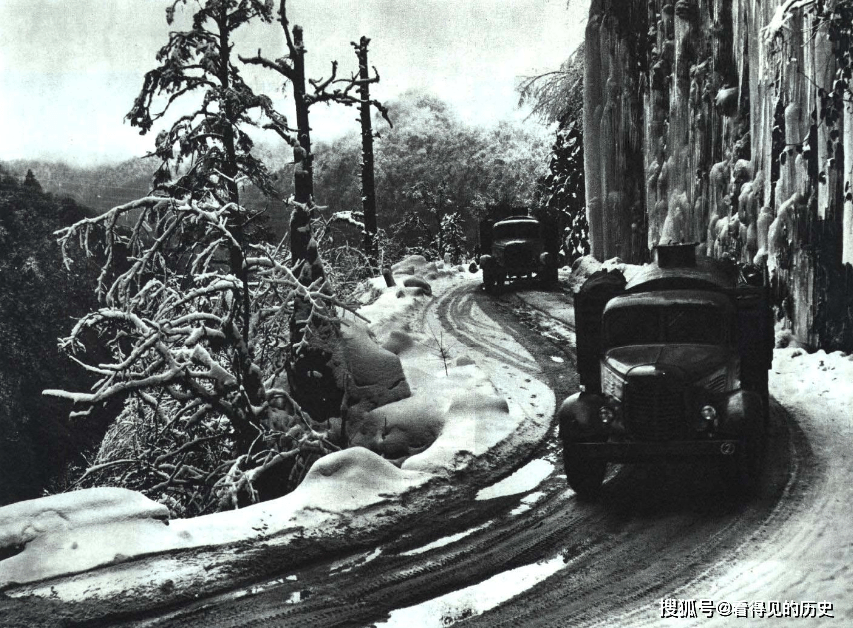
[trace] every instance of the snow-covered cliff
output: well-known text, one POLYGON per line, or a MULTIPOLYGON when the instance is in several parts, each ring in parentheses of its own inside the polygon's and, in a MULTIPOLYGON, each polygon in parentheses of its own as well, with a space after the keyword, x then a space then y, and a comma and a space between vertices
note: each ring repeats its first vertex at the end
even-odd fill
POLYGON ((585 126, 587 199, 593 254, 601 260, 617 255, 630 262, 642 262, 654 244, 699 241, 708 254, 768 264, 776 298, 800 340, 828 348, 853 349, 853 197, 850 193, 853 168, 853 117, 850 84, 842 64, 850 62, 850 0, 677 0, 592 0, 586 35, 585 126))

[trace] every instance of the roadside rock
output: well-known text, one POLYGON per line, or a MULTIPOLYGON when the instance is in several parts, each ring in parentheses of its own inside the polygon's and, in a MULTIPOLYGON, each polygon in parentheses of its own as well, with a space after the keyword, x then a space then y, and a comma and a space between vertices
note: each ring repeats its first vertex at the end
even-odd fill
POLYGON ((404 287, 419 288, 428 296, 432 296, 432 290, 431 286, 428 281, 419 277, 415 276, 411 276, 406 278, 403 283, 404 287))

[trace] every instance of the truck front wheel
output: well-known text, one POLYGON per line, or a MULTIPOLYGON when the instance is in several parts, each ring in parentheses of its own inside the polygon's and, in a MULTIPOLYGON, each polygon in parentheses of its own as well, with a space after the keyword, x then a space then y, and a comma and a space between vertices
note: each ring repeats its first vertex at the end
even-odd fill
POLYGON ((563 456, 568 485, 575 491, 580 501, 593 501, 599 497, 607 465, 605 460, 591 459, 578 455, 570 455, 564 446, 563 456))
POLYGON ((485 291, 490 294, 494 294, 495 288, 496 279, 492 270, 484 268, 483 271, 483 282, 485 291))
POLYGON ((731 494, 748 497, 755 494, 758 488, 761 472, 763 467, 765 448, 765 436, 762 423, 758 425, 741 443, 740 447, 732 456, 723 459, 721 470, 724 482, 731 494))
POLYGON ((559 283, 558 274, 558 268, 555 266, 549 266, 544 268, 539 272, 539 276, 541 287, 545 289, 553 288, 559 283))

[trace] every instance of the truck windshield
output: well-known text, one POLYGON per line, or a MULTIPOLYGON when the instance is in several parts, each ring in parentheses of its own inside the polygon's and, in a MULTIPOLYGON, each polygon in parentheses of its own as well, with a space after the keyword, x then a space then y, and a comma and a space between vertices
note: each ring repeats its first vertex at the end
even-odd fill
POLYGON ((631 345, 665 343, 696 344, 720 344, 724 342, 723 325, 724 314, 717 308, 706 306, 686 306, 682 307, 661 307, 621 308, 608 312, 605 318, 605 340, 607 348, 631 345))
POLYGON ((493 231, 493 240, 519 239, 536 239, 540 238, 539 225, 533 222, 517 222, 519 223, 499 224, 495 225, 493 231))

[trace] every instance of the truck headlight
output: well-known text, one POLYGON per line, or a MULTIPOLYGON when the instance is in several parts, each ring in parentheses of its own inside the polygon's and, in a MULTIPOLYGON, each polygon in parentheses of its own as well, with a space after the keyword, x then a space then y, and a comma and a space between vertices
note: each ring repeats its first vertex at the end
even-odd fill
POLYGON ((605 405, 599 409, 599 416, 603 424, 607 424, 611 423, 615 417, 615 413, 612 407, 605 405))
POLYGON ((601 387, 602 393, 608 396, 622 399, 625 381, 617 373, 605 364, 601 364, 601 387))
POLYGON ((717 417, 717 413, 714 407, 710 405, 706 405, 701 408, 700 413, 701 417, 706 421, 711 422, 717 417))

